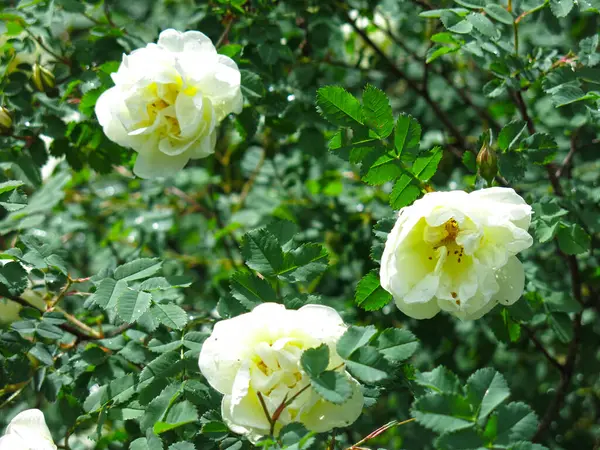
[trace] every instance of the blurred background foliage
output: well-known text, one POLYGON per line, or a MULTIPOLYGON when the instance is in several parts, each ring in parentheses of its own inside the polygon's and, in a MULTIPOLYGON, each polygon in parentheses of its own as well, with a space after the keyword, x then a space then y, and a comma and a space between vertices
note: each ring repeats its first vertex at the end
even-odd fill
MULTIPOLYGON (((139 371, 158 354, 152 348, 191 333, 208 331, 217 311, 224 317, 244 310, 230 291, 230 276, 245 265, 241 238, 250 230, 269 224, 293 237, 295 245, 312 242, 326 249, 328 264, 306 279, 273 283, 278 298, 324 303, 335 307, 350 324, 408 328, 419 338, 421 346, 401 376, 383 389, 380 399, 350 428, 339 433, 337 448, 344 448, 390 421, 411 418, 413 374, 443 365, 464 380, 479 368, 492 367, 505 375, 512 400, 529 403, 540 419, 534 440, 552 449, 600 449, 600 298, 600 271, 594 247, 600 233, 599 140, 600 101, 599 4, 598 0, 409 1, 137 0, 133 1, 3 0, 0 7, 1 50, 0 229, 4 263, 0 270, 1 299, 0 372, 0 427, 27 405, 42 407, 57 441, 70 435, 70 448, 125 448, 146 433, 131 410, 144 408, 156 393, 119 409, 114 399, 94 405, 88 394, 118 378, 139 371), (374 313, 355 306, 356 282, 377 266, 370 249, 382 239, 375 223, 394 216, 389 203, 393 183, 364 183, 365 166, 342 151, 327 150, 335 130, 314 108, 317 88, 337 84, 359 97, 367 82, 387 93, 395 116, 404 112, 416 118, 422 127, 421 149, 442 146, 443 156, 427 188, 439 190, 480 188, 486 184, 476 173, 475 157, 484 144, 498 152, 500 171, 494 183, 513 186, 534 208, 534 246, 523 255, 527 278, 525 295, 513 308, 498 308, 477 322, 461 322, 444 313, 424 322, 406 318, 391 304, 374 313), (174 178, 142 181, 131 174, 135 153, 107 140, 92 111, 99 94, 113 85, 109 74, 117 69, 122 55, 151 41, 165 28, 200 30, 241 67, 245 109, 222 122, 215 155, 192 162, 174 178), (161 258, 164 277, 186 276, 174 289, 153 292, 154 305, 176 305, 186 313, 170 322, 151 315, 129 328, 90 295, 115 267, 139 258, 161 258), (34 267, 27 272, 19 260, 34 267)), ((204 413, 219 406, 215 393, 194 385, 186 393, 201 413, 191 425, 162 435, 166 443, 189 440, 199 448, 240 448, 249 444, 226 436, 219 426, 197 435, 192 432, 220 420, 204 413)), ((388 431, 371 443, 381 448, 433 449, 434 433, 413 422, 388 431)), ((192 343, 180 380, 200 380, 194 357, 198 350, 192 343)), ((168 384, 156 381, 158 393, 168 384)))

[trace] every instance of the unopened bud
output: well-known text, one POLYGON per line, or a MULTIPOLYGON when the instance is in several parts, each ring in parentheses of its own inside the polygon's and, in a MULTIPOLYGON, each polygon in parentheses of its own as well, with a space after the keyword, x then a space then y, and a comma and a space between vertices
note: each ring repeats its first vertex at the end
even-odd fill
POLYGON ((490 185, 491 185, 494 178, 497 174, 498 170, 498 158, 496 152, 492 149, 486 144, 484 144, 478 154, 476 160, 479 173, 482 178, 490 185))
POLYGON ((36 63, 33 65, 32 82, 35 87, 38 91, 43 92, 51 96, 56 95, 55 78, 52 72, 44 67, 36 63))
POLYGON ((13 122, 12 117, 8 109, 1 105, 0 110, 0 134, 4 135, 5 134, 10 134, 12 127, 13 122))

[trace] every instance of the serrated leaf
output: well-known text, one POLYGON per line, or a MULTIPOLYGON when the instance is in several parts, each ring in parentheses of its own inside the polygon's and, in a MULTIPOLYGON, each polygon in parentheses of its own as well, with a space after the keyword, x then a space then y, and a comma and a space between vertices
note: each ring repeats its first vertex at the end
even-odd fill
POLYGON ((506 151, 515 148, 518 143, 520 138, 526 129, 527 125, 525 121, 519 120, 513 120, 503 127, 498 136, 498 146, 501 150, 506 151))
POLYGON ((498 31, 494 25, 485 15, 478 13, 470 13, 466 18, 480 33, 486 36, 491 38, 495 38, 499 35, 498 31))
POLYGON ((154 433, 159 434, 169 431, 187 424, 197 422, 199 419, 198 413, 195 406, 190 402, 186 400, 174 405, 170 408, 164 421, 159 421, 155 423, 153 429, 154 433))
POLYGON ((6 192, 12 191, 25 184, 23 181, 19 180, 8 180, 10 181, 1 182, 0 185, 0 194, 2 194, 6 192))
POLYGON ((298 282, 307 282, 311 281, 317 276, 326 270, 328 266, 328 256, 327 252, 321 245, 312 243, 307 243, 302 245, 298 248, 286 254, 287 263, 285 268, 277 274, 282 278, 298 282))
POLYGON ((441 147, 434 147, 433 149, 420 155, 413 164, 412 171, 417 178, 422 181, 427 181, 434 175, 437 170, 438 165, 441 160, 443 155, 443 151, 441 147))
POLYGON ((259 99, 265 95, 265 89, 263 83, 259 75, 253 72, 243 69, 240 70, 241 78, 241 90, 244 96, 250 101, 259 99))
POLYGON ((374 270, 370 272, 361 279, 356 288, 355 299, 356 304, 367 311, 371 311, 381 309, 390 302, 392 298, 391 294, 384 290, 381 286, 377 271, 374 270))
POLYGON ((131 281, 150 277, 160 269, 163 262, 156 258, 141 258, 124 264, 116 268, 114 272, 114 277, 116 280, 131 281))
POLYGON ((15 261, 10 261, 0 267, 0 295, 18 296, 26 289, 28 284, 27 271, 23 268, 21 264, 15 261))
POLYGON ((508 445, 520 441, 527 441, 531 440, 537 430, 538 425, 538 421, 535 414, 528 405, 518 402, 514 402, 506 405, 501 405, 497 410, 496 414, 498 419, 494 444, 501 445, 508 445))
POLYGON ((188 321, 188 315, 182 308, 177 305, 170 303, 165 304, 157 303, 150 308, 150 313, 157 321, 170 328, 177 329, 183 329, 188 321))
POLYGON ((117 281, 111 278, 106 278, 101 281, 96 291, 92 296, 91 299, 95 304, 104 309, 111 309, 115 307, 120 296, 127 288, 127 282, 123 280, 117 281))
POLYGON ((409 330, 397 328, 390 328, 383 331, 376 339, 375 344, 380 353, 389 361, 396 363, 405 361, 412 356, 418 347, 418 341, 414 335, 409 330))
POLYGON ((420 188, 414 184, 415 182, 412 177, 404 173, 396 182, 390 195, 390 206, 394 209, 398 210, 411 204, 418 198, 421 192, 420 188))
POLYGON ((418 151, 422 132, 421 127, 417 120, 410 115, 403 112, 398 118, 396 124, 394 138, 394 144, 397 152, 401 157, 404 152, 408 152, 414 154, 418 151))
POLYGON ((432 389, 437 392, 445 394, 461 394, 461 383, 457 376, 452 372, 443 366, 439 366, 429 372, 418 372, 415 377, 415 382, 420 385, 427 388, 432 389))
POLYGON ((128 323, 133 323, 143 314, 148 310, 152 301, 152 295, 146 292, 137 291, 128 289, 123 292, 117 301, 117 313, 122 320, 128 323))
POLYGON ((335 371, 326 371, 315 377, 311 377, 311 385, 318 395, 327 401, 336 404, 342 404, 350 398, 352 393, 352 387, 346 375, 343 373, 335 371))
POLYGON ((560 227, 557 233, 559 247, 566 255, 576 255, 587 252, 590 248, 591 238, 581 226, 577 224, 572 224, 566 227, 560 227))
POLYGON ((323 117, 334 125, 341 126, 350 126, 358 124, 362 124, 361 106, 357 99, 340 86, 328 86, 320 88, 317 92, 316 104, 319 111, 323 117))
POLYGON ((474 427, 475 421, 466 420, 465 417, 470 417, 471 412, 469 403, 462 397, 457 395, 441 394, 428 394, 419 398, 414 402, 412 410, 414 416, 421 425, 438 433, 445 433, 467 428, 474 427))
POLYGON ((492 3, 486 5, 484 9, 487 14, 491 17, 500 22, 508 25, 512 25, 514 20, 512 14, 500 5, 492 3))
POLYGON ((574 5, 574 0, 550 0, 550 8, 553 14, 558 18, 566 17, 572 9, 574 5))
POLYGON ((255 270, 263 275, 272 275, 283 269, 284 265, 284 259, 282 250, 275 236, 266 229, 261 227, 261 229, 253 230, 244 235, 242 248, 242 252, 247 264, 251 269, 255 270))
POLYGON ((235 272, 230 279, 232 296, 242 304, 246 309, 251 310, 260 303, 267 302, 271 302, 276 300, 277 296, 271 285, 267 281, 247 272, 235 272))
POLYGON ((482 419, 486 417, 497 407, 507 399, 510 395, 509 389, 503 376, 491 368, 485 368, 477 371, 467 379, 466 391, 469 400, 477 410, 477 418, 482 419))
POLYGON ((349 358, 356 350, 368 344, 373 337, 378 332, 374 326, 361 327, 355 326, 350 326, 342 336, 337 344, 337 351, 340 356, 345 359, 349 358))
POLYGON ((345 360, 346 368, 356 379, 368 384, 378 383, 386 379, 390 370, 386 361, 376 348, 371 346, 362 346, 352 353, 349 359, 345 360))
POLYGON ((364 124, 368 126, 379 137, 383 139, 389 136, 392 132, 394 127, 392 111, 388 98, 385 93, 373 85, 367 84, 363 93, 363 110, 364 124))
POLYGON ((400 176, 403 170, 401 162, 396 158, 393 157, 388 154, 383 154, 376 159, 368 169, 367 173, 361 179, 366 183, 372 185, 380 185, 393 180, 400 176))
POLYGON ((329 364, 330 356, 329 348, 326 344, 322 344, 319 346, 314 348, 310 348, 304 351, 301 356, 301 363, 302 367, 311 378, 318 376, 326 370, 329 364))
POLYGON ((484 449, 486 444, 484 440, 476 430, 472 428, 466 428, 443 434, 435 441, 436 449, 441 450, 475 450, 484 449))

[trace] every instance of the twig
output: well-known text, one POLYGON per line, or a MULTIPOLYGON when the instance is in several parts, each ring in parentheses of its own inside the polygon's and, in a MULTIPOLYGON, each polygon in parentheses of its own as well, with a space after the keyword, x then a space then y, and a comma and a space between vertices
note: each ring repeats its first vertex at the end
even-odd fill
POLYGON ((556 172, 556 177, 561 178, 564 173, 568 170, 570 166, 577 149, 576 145, 577 141, 577 132, 575 132, 571 135, 570 144, 570 148, 569 152, 556 172))
POLYGON ((413 422, 417 419, 411 418, 400 422, 396 420, 390 422, 375 430, 371 433, 358 442, 347 448, 346 450, 353 450, 358 448, 364 443, 380 435, 386 431, 392 428, 413 422))
POLYGON ((253 185, 264 164, 266 156, 266 152, 267 151, 263 150, 259 161, 256 167, 251 175, 249 179, 244 185, 241 192, 239 200, 237 204, 234 208, 234 212, 239 210, 243 205, 247 196, 248 196, 253 185))
POLYGON ((215 45, 216 48, 219 48, 223 43, 227 37, 236 18, 232 17, 228 20, 228 21, 224 30, 220 37, 215 45))
POLYGON ((535 332, 525 325, 521 323, 521 327, 528 333, 529 339, 533 342, 537 349, 541 351, 549 362, 558 369, 562 376, 564 372, 565 367, 561 364, 551 355, 537 338, 535 335, 535 332))

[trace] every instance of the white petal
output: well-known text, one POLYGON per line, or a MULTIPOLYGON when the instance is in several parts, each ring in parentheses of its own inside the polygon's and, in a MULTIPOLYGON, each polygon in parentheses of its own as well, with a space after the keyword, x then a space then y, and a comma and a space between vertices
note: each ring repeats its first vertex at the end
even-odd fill
POLYGON ((175 174, 186 166, 190 156, 185 153, 179 155, 171 156, 165 154, 158 150, 158 148, 148 147, 145 151, 138 154, 133 170, 136 175, 141 178, 151 178, 166 177, 175 174))
POLYGON ((182 33, 173 29, 167 29, 160 33, 157 45, 171 52, 198 51, 212 51, 217 52, 209 37, 198 31, 189 31, 182 33))
POLYGON ((424 303, 412 303, 408 304, 404 302, 400 299, 396 299, 395 303, 399 310, 408 316, 417 319, 428 319, 434 317, 440 310, 437 300, 434 298, 429 301, 424 303))
POLYGON ((54 446, 51 434, 46 424, 43 413, 37 409, 30 409, 22 412, 15 416, 9 424, 6 430, 6 435, 15 435, 27 443, 27 447, 22 448, 33 448, 41 450, 53 450, 57 448, 54 446))
POLYGON ((124 147, 129 147, 131 141, 126 129, 120 119, 120 115, 121 111, 126 111, 125 105, 122 99, 122 93, 118 88, 114 87, 102 93, 98 99, 95 106, 95 112, 99 122, 102 127, 105 134, 110 140, 124 147))
MULTIPOLYGON (((308 430, 316 432, 326 432, 337 427, 345 427, 350 425, 355 422, 362 412, 364 401, 363 394, 357 381, 350 377, 348 377, 352 387, 352 393, 351 398, 344 403, 339 405, 324 401, 320 397, 308 411, 303 411, 301 415, 300 420, 308 430)), ((311 390, 311 395, 318 396, 316 393, 311 390)))
POLYGON ((494 299, 499 303, 505 305, 511 305, 517 301, 521 296, 524 290, 525 278, 524 270, 522 264, 517 257, 513 256, 508 259, 507 265, 498 270, 496 277, 500 290, 494 295, 494 299))
POLYGON ((217 135, 216 128, 209 136, 199 139, 195 141, 193 146, 189 149, 190 159, 198 159, 206 157, 213 153, 215 148, 217 135))
POLYGON ((0 450, 29 450, 29 446, 26 441, 23 440, 18 436, 14 434, 7 434, 0 438, 0 450))
MULTIPOLYGON (((240 400, 236 405, 231 401, 230 408, 231 416, 228 418, 237 425, 245 428, 254 429, 255 432, 267 434, 270 426, 265 413, 259 400, 256 391, 252 389, 250 389, 247 395, 240 400)), ((275 411, 268 411, 271 414, 275 411)))

